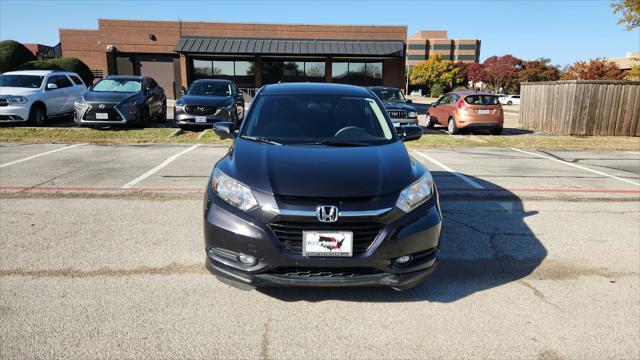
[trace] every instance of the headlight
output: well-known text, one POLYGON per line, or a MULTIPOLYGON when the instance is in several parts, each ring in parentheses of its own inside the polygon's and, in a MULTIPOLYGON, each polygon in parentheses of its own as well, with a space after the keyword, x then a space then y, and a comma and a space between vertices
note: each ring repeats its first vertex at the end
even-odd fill
POLYGON ((87 105, 84 98, 82 96, 75 101, 75 106, 79 107, 83 107, 87 106, 87 105))
POLYGON ((251 209, 257 205, 257 202, 250 188, 225 174, 220 170, 216 168, 214 171, 212 179, 212 188, 214 193, 223 200, 236 207, 244 211, 251 209))
POLYGON ((28 99, 26 97, 20 96, 9 96, 5 99, 10 103, 24 103, 28 102, 28 99))
POLYGON ((417 116, 417 112, 411 111, 409 112, 408 113, 408 118, 416 118, 417 116))
POLYGON ((420 179, 403 190, 401 192, 396 204, 399 209, 406 213, 410 212, 425 202, 432 196, 433 186, 433 180, 428 170, 420 179))
POLYGON ((177 101, 176 101, 174 105, 177 109, 184 110, 184 107, 187 105, 179 100, 177 101))

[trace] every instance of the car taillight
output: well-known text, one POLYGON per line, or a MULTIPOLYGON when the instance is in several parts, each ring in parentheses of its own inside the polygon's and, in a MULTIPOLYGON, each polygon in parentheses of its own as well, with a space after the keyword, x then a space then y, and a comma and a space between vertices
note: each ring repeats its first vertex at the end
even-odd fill
POLYGON ((458 108, 462 110, 468 110, 468 109, 463 99, 460 99, 458 103, 457 104, 458 108))

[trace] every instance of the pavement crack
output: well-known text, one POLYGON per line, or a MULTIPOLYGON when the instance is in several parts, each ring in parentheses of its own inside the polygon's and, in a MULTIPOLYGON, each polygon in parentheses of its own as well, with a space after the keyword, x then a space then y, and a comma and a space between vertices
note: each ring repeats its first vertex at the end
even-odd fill
POLYGON ((82 270, 70 268, 56 269, 29 270, 20 268, 14 269, 6 269, 0 270, 0 277, 21 276, 36 278, 82 278, 105 277, 122 277, 146 275, 164 275, 205 274, 207 271, 202 263, 193 264, 184 264, 172 263, 165 266, 159 267, 144 266, 133 268, 101 268, 93 270, 82 270))
POLYGON ((267 310, 267 318, 264 326, 264 330, 261 337, 260 350, 260 359, 266 360, 270 360, 269 353, 269 340, 271 329, 271 312, 267 310))
POLYGON ((524 280, 522 280, 518 281, 526 287, 532 290, 535 296, 545 303, 549 304, 557 309, 562 311, 559 307, 559 306, 555 304, 550 302, 545 296, 543 292, 528 282, 524 280))

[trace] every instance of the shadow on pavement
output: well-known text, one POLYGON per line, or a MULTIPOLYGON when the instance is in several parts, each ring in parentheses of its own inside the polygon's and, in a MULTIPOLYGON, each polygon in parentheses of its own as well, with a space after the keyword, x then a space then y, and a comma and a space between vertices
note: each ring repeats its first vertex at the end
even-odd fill
MULTIPOLYGON (((538 213, 525 211, 521 200, 514 194, 494 184, 476 178, 470 177, 487 188, 494 189, 490 194, 474 194, 467 196, 460 194, 447 195, 446 188, 439 188, 443 197, 441 201, 444 219, 440 243, 439 265, 435 272, 424 283, 413 289, 401 292, 385 288, 267 288, 258 290, 269 296, 285 301, 301 301, 316 302, 330 300, 368 302, 390 302, 423 301, 446 303, 454 302, 476 293, 516 281, 532 273, 541 263, 548 252, 525 222, 525 218, 538 213)), ((432 172, 435 179, 451 179, 450 174, 445 172, 432 172)), ((466 189, 461 181, 460 186, 453 184, 457 188, 466 189)))

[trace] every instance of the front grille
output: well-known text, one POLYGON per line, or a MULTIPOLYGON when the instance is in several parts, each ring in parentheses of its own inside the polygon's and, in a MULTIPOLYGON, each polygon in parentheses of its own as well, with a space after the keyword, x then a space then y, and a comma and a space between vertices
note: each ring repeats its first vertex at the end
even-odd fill
POLYGON ((374 222, 354 222, 339 221, 335 223, 303 222, 282 221, 280 222, 270 223, 269 226, 285 249, 293 253, 298 254, 302 254, 302 235, 303 231, 353 231, 353 254, 357 255, 366 251, 383 228, 382 224, 374 222))
POLYGON ((382 274, 383 272, 374 268, 344 268, 336 267, 338 268, 322 267, 315 268, 303 267, 305 268, 297 267, 284 267, 280 268, 277 268, 269 272, 269 274, 282 277, 303 279, 322 278, 356 278, 366 276, 382 274))
POLYGON ((217 108, 212 106, 192 105, 188 105, 185 107, 185 111, 187 114, 199 116, 214 115, 216 114, 217 108))
POLYGON ((99 105, 91 105, 89 109, 84 114, 83 120, 96 121, 122 121, 120 114, 113 106, 109 105, 105 106, 106 107, 100 110, 99 105), (96 113, 108 113, 108 119, 96 119, 96 113))
POLYGON ((9 104, 8 100, 3 98, 0 98, 0 106, 8 106, 9 104))
POLYGON ((398 110, 389 110, 388 113, 391 118, 406 118, 407 116, 407 115, 406 111, 398 110))

